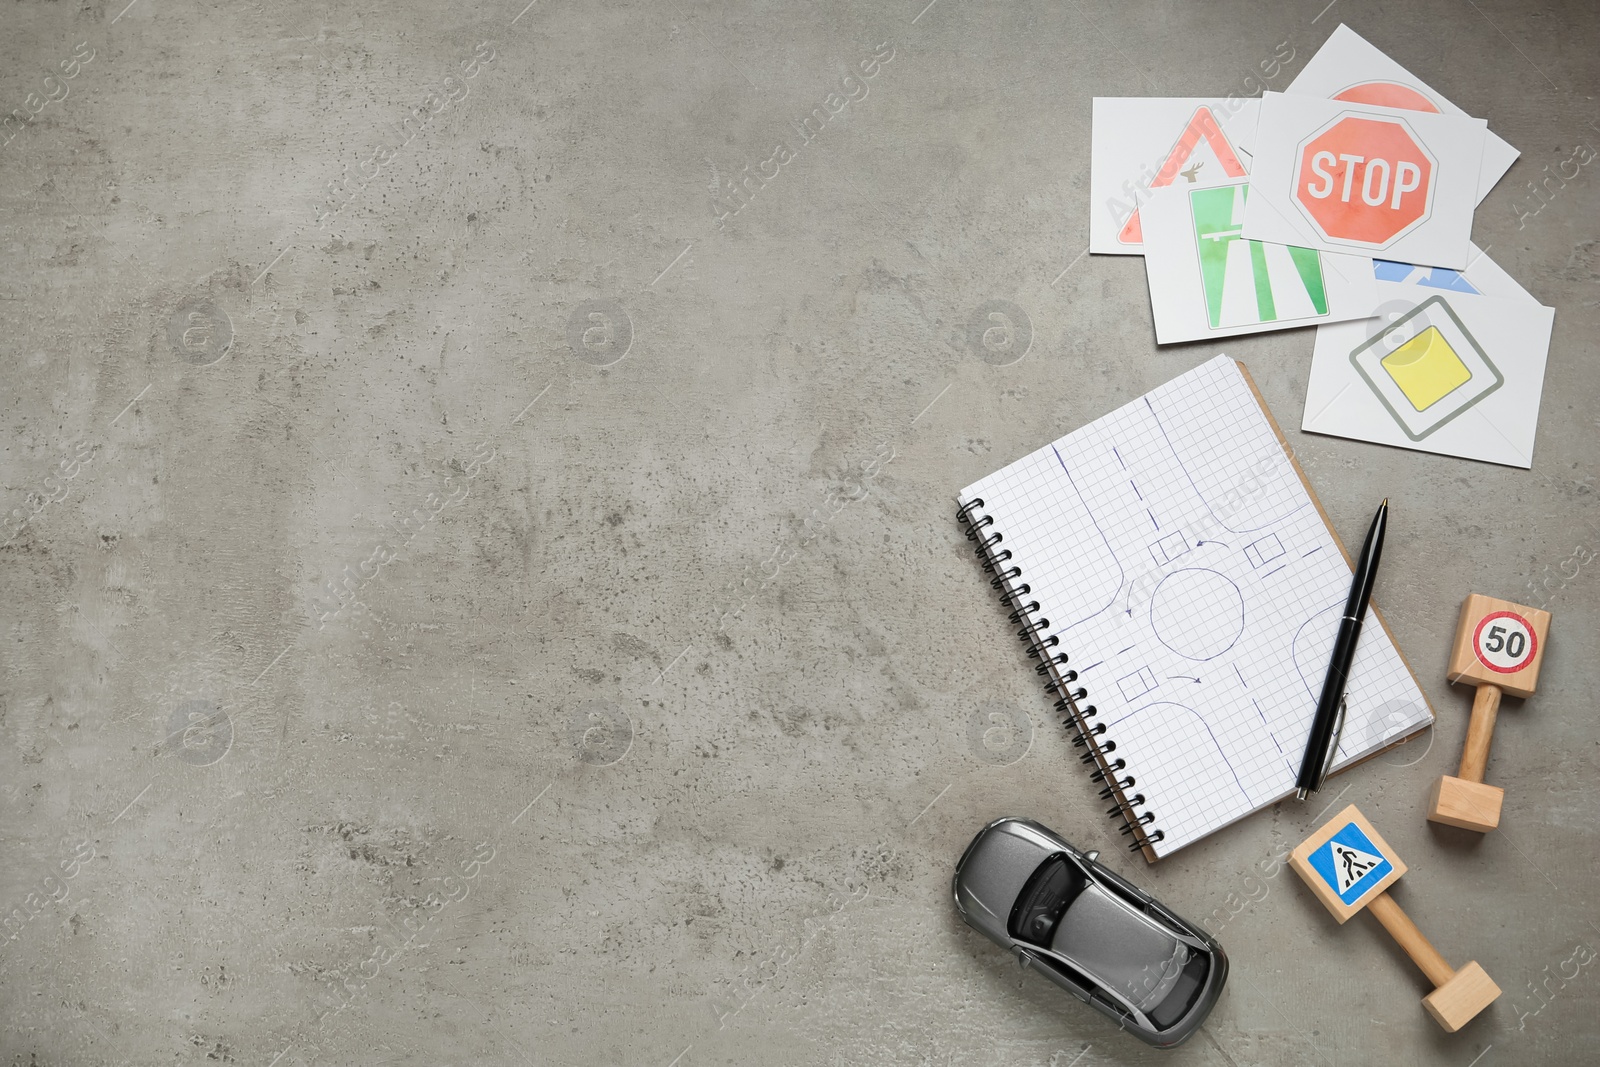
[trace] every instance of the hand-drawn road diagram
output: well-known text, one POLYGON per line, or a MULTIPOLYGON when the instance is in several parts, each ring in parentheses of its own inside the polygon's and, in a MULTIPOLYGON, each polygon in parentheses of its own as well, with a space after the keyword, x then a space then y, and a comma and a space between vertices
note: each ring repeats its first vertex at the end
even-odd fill
POLYGON ((1245 605, 1242 592, 1234 581, 1220 572, 1204 568, 1189 568, 1171 572, 1162 578, 1151 599, 1150 622, 1152 630, 1164 646, 1185 658, 1197 661, 1208 661, 1228 651, 1237 642, 1245 627, 1245 605))
POLYGON ((1173 562, 1190 551, 1191 545, 1182 531, 1175 531, 1151 543, 1150 552, 1158 567, 1173 562))
POLYGON ((1277 560, 1286 553, 1281 541, 1276 534, 1268 534, 1248 545, 1244 551, 1251 565, 1259 569, 1267 566, 1277 560))
MULTIPOLYGON (((1096 671, 1085 683, 1106 727, 1098 742, 1114 741, 1163 833, 1155 851, 1162 855, 1289 793, 1352 573, 1237 363, 1220 357, 1009 466, 976 487, 1043 610, 1061 650, 1096 671)), ((1356 657, 1340 764, 1406 734, 1432 718, 1422 699, 1403 717, 1393 712, 1418 689, 1381 626, 1372 623, 1356 657), (1368 712, 1382 707, 1383 721, 1370 724, 1368 712)))
POLYGON ((1160 685, 1154 675, 1148 667, 1142 667, 1136 671, 1118 679, 1118 686, 1125 701, 1132 702, 1137 700, 1156 688, 1160 685))

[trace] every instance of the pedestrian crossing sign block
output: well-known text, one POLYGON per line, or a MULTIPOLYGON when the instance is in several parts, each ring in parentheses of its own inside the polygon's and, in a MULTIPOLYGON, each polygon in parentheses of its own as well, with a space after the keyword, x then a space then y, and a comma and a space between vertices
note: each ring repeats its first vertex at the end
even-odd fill
POLYGON ((1341 812, 1293 851, 1290 858, 1290 864, 1341 924, 1406 872, 1406 866, 1353 804, 1341 812))
POLYGON ((1393 867, 1353 821, 1335 832, 1335 836, 1310 855, 1310 865, 1334 890, 1345 904, 1354 904, 1393 867))

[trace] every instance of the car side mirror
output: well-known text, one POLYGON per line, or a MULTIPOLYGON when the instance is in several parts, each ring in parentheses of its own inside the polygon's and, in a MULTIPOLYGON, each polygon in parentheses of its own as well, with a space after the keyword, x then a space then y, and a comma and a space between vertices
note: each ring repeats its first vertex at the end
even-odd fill
POLYGON ((1093 862, 1097 861, 1099 854, 1099 850, 1092 850, 1084 854, 1085 858, 1090 861, 1093 862))

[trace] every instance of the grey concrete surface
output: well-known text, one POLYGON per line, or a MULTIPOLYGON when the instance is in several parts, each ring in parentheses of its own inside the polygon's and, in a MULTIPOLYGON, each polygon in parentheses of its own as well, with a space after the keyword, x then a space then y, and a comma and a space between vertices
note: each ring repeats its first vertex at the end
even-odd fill
POLYGON ((1595 702, 1600 522, 1596 509, 1600 179, 1591 166, 1535 201, 1530 184, 1597 140, 1600 12, 1576 0, 1144 4, 897 0, 893 3, 238 4, 27 0, 0 11, 0 94, 26 117, 0 135, 3 268, 2 612, 0 1046, 5 1064, 1052 1064, 1513 1064, 1594 1062, 1600 989, 1595 702), (1378 599, 1440 714, 1436 730, 1339 780, 1329 799, 1358 800, 1411 865, 1396 895, 1453 962, 1480 961, 1505 995, 1461 1034, 1444 1035, 1419 1006, 1426 983, 1366 917, 1338 929, 1279 861, 1317 823, 1315 807, 1283 804, 1152 867, 1127 856, 1117 868, 1220 935, 1236 970, 1204 1033, 1177 1053, 1155 1054, 1032 978, 958 922, 948 894, 952 863, 984 820, 1025 813, 1110 856, 1119 843, 952 519, 957 488, 1222 350, 1249 365, 1345 539, 1358 537, 1377 497, 1395 504, 1378 599), (1281 88, 1342 19, 1492 126, 1524 154, 1478 211, 1474 239, 1557 313, 1532 472, 1298 433, 1311 332, 1156 350, 1140 261, 1086 257, 1091 96, 1252 93, 1281 42, 1296 54, 1266 88, 1281 88), (1551 606, 1555 619, 1539 696, 1504 712, 1488 774, 1508 791, 1503 829, 1482 839, 1423 822, 1428 784, 1456 765, 1471 697, 1442 679, 1458 603, 1468 590, 1551 606), (974 344, 966 324, 990 300, 1017 306, 1021 359, 974 344), (796 125, 817 106, 830 117, 807 141, 796 125))

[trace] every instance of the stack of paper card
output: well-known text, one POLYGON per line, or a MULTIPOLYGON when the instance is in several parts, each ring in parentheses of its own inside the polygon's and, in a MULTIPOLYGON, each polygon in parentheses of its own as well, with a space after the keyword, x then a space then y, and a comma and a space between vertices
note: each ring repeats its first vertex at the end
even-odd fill
POLYGON ((1287 88, 1258 98, 1095 98, 1092 138, 1090 252, 1144 255, 1158 344, 1164 344, 1318 325, 1303 429, 1529 468, 1553 315, 1470 242, 1473 210, 1515 160, 1519 152, 1345 26, 1340 27, 1287 88))

